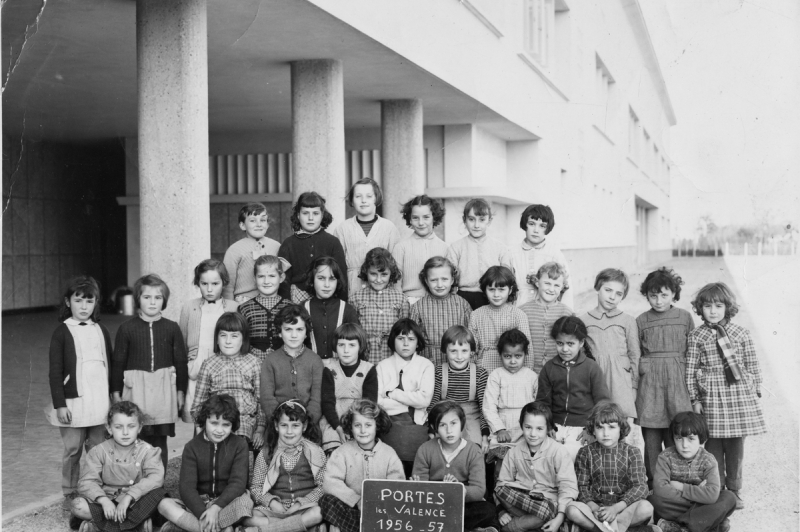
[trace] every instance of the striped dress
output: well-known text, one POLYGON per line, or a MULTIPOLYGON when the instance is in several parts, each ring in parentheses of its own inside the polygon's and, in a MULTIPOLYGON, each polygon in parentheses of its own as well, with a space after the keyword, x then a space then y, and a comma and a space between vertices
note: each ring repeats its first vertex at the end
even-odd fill
POLYGON ((759 363, 752 338, 745 328, 729 322, 725 329, 733 348, 734 357, 740 368, 743 379, 731 385, 727 384, 721 357, 717 351, 717 332, 704 324, 695 329, 689 334, 688 341, 686 372, 686 381, 691 401, 699 400, 703 406, 703 414, 708 424, 710 438, 735 438, 762 434, 766 432, 765 423, 757 395, 762 381, 759 363))
POLYGON ((345 255, 349 292, 353 293, 364 287, 365 283, 358 277, 361 267, 368 251, 377 247, 385 248, 391 253, 400 239, 399 229, 390 221, 377 215, 376 220, 366 236, 364 230, 358 223, 356 217, 349 218, 340 224, 334 229, 333 234, 341 243, 345 255))
POLYGON ((427 294, 426 288, 419 279, 419 275, 428 259, 435 256, 445 256, 448 249, 448 244, 440 239, 434 232, 423 238, 414 233, 410 237, 399 242, 392 253, 402 273, 401 284, 403 293, 408 297, 422 298, 427 294))
POLYGON ((368 286, 350 296, 349 304, 356 309, 360 323, 367 333, 369 346, 368 357, 369 362, 376 365, 382 360, 391 356, 392 352, 387 342, 392 327, 397 320, 408 317, 410 309, 408 301, 404 294, 393 286, 377 292, 368 286))
MULTIPOLYGON (((496 369, 502 366, 500 354, 497 349, 497 342, 503 332, 517 327, 529 340, 531 336, 527 316, 519 309, 508 303, 500 307, 495 307, 491 305, 485 305, 472 312, 470 317, 469 328, 476 340, 477 353, 472 361, 485 368, 490 375, 496 369)), ((526 356, 525 364, 529 369, 533 366, 532 357, 526 356)))
POLYGON ((527 316, 531 336, 528 362, 532 361, 532 368, 538 375, 546 363, 557 355, 557 348, 554 339, 550 335, 554 322, 564 316, 572 316, 573 312, 566 304, 556 301, 548 304, 538 299, 533 299, 518 308, 527 316))
POLYGON ((444 357, 441 352, 441 339, 447 329, 452 326, 457 325, 468 327, 472 310, 466 300, 455 294, 450 294, 442 299, 428 294, 412 305, 410 309, 410 318, 419 324, 424 334, 426 346, 421 355, 428 359, 437 367, 444 363, 444 357))

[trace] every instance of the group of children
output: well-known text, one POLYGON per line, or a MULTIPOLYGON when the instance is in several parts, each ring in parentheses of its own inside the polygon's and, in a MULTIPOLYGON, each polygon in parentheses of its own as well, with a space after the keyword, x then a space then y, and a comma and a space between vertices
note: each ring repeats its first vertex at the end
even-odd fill
POLYGON ((376 214, 381 188, 369 179, 356 182, 347 198, 357 212, 331 235, 324 230, 333 221, 323 198, 313 191, 301 194, 291 216, 294 233, 281 244, 266 237, 268 218, 263 204, 247 204, 240 213, 239 226, 247 235, 228 249, 224 261, 205 259, 195 269, 194 283, 201 296, 184 304, 178 324, 161 316, 171 294, 166 283, 154 273, 140 278, 133 287, 138 315, 119 327, 113 348, 109 332, 98 321, 100 290, 92 277, 76 277, 67 288, 50 350, 51 422, 60 427, 65 446, 62 485, 81 530, 151 530, 155 509, 168 521, 161 530, 223 530, 302 531, 326 522, 346 532, 359 530, 361 481, 366 478, 441 480, 465 484, 465 530, 558 530, 567 520, 584 529, 622 532, 633 525, 666 530, 728 530, 727 517, 741 502, 743 438, 766 431, 759 405, 761 374, 750 334, 730 321, 738 309, 734 295, 722 282, 701 288, 691 305, 704 323, 695 329, 691 314, 672 305, 680 296, 682 278, 664 267, 649 274, 640 288, 652 309, 635 319, 618 309, 630 286, 623 271, 605 268, 596 277, 597 306, 579 318, 568 305, 569 273, 562 253, 545 240, 556 222, 549 206, 531 205, 521 215, 525 240, 512 250, 485 235, 493 215, 485 199, 469 200, 462 216, 469 235, 449 246, 432 232, 445 216, 442 203, 426 196, 414 197, 401 210, 414 235, 401 241, 396 227, 376 214), (179 499, 170 499, 162 489, 168 441, 178 418, 197 424, 198 434, 184 447, 179 499))

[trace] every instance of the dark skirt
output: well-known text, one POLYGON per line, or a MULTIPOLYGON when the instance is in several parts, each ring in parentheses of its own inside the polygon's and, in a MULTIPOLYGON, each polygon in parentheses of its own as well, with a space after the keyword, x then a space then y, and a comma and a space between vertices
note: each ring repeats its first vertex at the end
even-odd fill
POLYGON ((143 436, 162 436, 175 437, 175 423, 170 423, 168 424, 148 425, 144 425, 140 433, 140 437, 143 436))
POLYGON ((119 532, 134 529, 153 515, 157 510, 158 504, 168 493, 162 488, 157 488, 142 496, 139 500, 134 502, 128 509, 125 520, 121 523, 114 521, 106 520, 102 506, 98 503, 87 501, 92 517, 93 524, 103 532, 119 532))

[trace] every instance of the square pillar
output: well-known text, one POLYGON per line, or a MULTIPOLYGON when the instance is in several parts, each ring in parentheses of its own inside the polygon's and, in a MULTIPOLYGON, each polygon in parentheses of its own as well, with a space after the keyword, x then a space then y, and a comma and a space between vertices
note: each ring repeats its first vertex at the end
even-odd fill
POLYGON ((381 100, 382 165, 383 211, 384 217, 390 220, 399 228, 405 228, 405 223, 400 213, 400 206, 413 197, 424 193, 425 185, 425 160, 423 126, 423 110, 422 101, 418 99, 381 100))

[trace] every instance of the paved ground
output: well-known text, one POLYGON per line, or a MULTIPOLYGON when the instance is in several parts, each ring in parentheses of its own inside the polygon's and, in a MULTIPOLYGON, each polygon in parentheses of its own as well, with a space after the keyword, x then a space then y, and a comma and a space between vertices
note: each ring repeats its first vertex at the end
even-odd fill
MULTIPOLYGON (((797 257, 723 258, 679 258, 669 264, 688 281, 678 306, 688 309, 692 294, 707 282, 721 280, 733 285, 743 307, 736 321, 753 331, 764 375, 764 396, 762 402, 769 430, 767 435, 748 439, 746 445, 744 497, 748 508, 733 515, 733 531, 798 531, 798 414, 800 407, 800 289, 797 257)), ((60 500, 60 439, 56 430, 45 423, 42 411, 48 396, 46 353, 50 335, 55 325, 55 316, 38 314, 9 317, 2 321, 3 368, 2 375, 3 400, 2 413, 3 529, 11 532, 32 530, 67 532, 66 520, 53 502, 60 500)), ((646 301, 637 291, 645 273, 632 274, 631 292, 620 308, 636 316, 648 308, 646 301)), ((581 314, 596 303, 592 292, 576 297, 576 311, 581 314)), ((104 322, 114 332, 123 319, 117 316, 107 316, 104 322)), ((170 441, 172 447, 183 443, 177 438, 170 441)), ((188 436, 188 426, 179 424, 188 436)), ((176 474, 174 461, 170 473, 176 474)))

